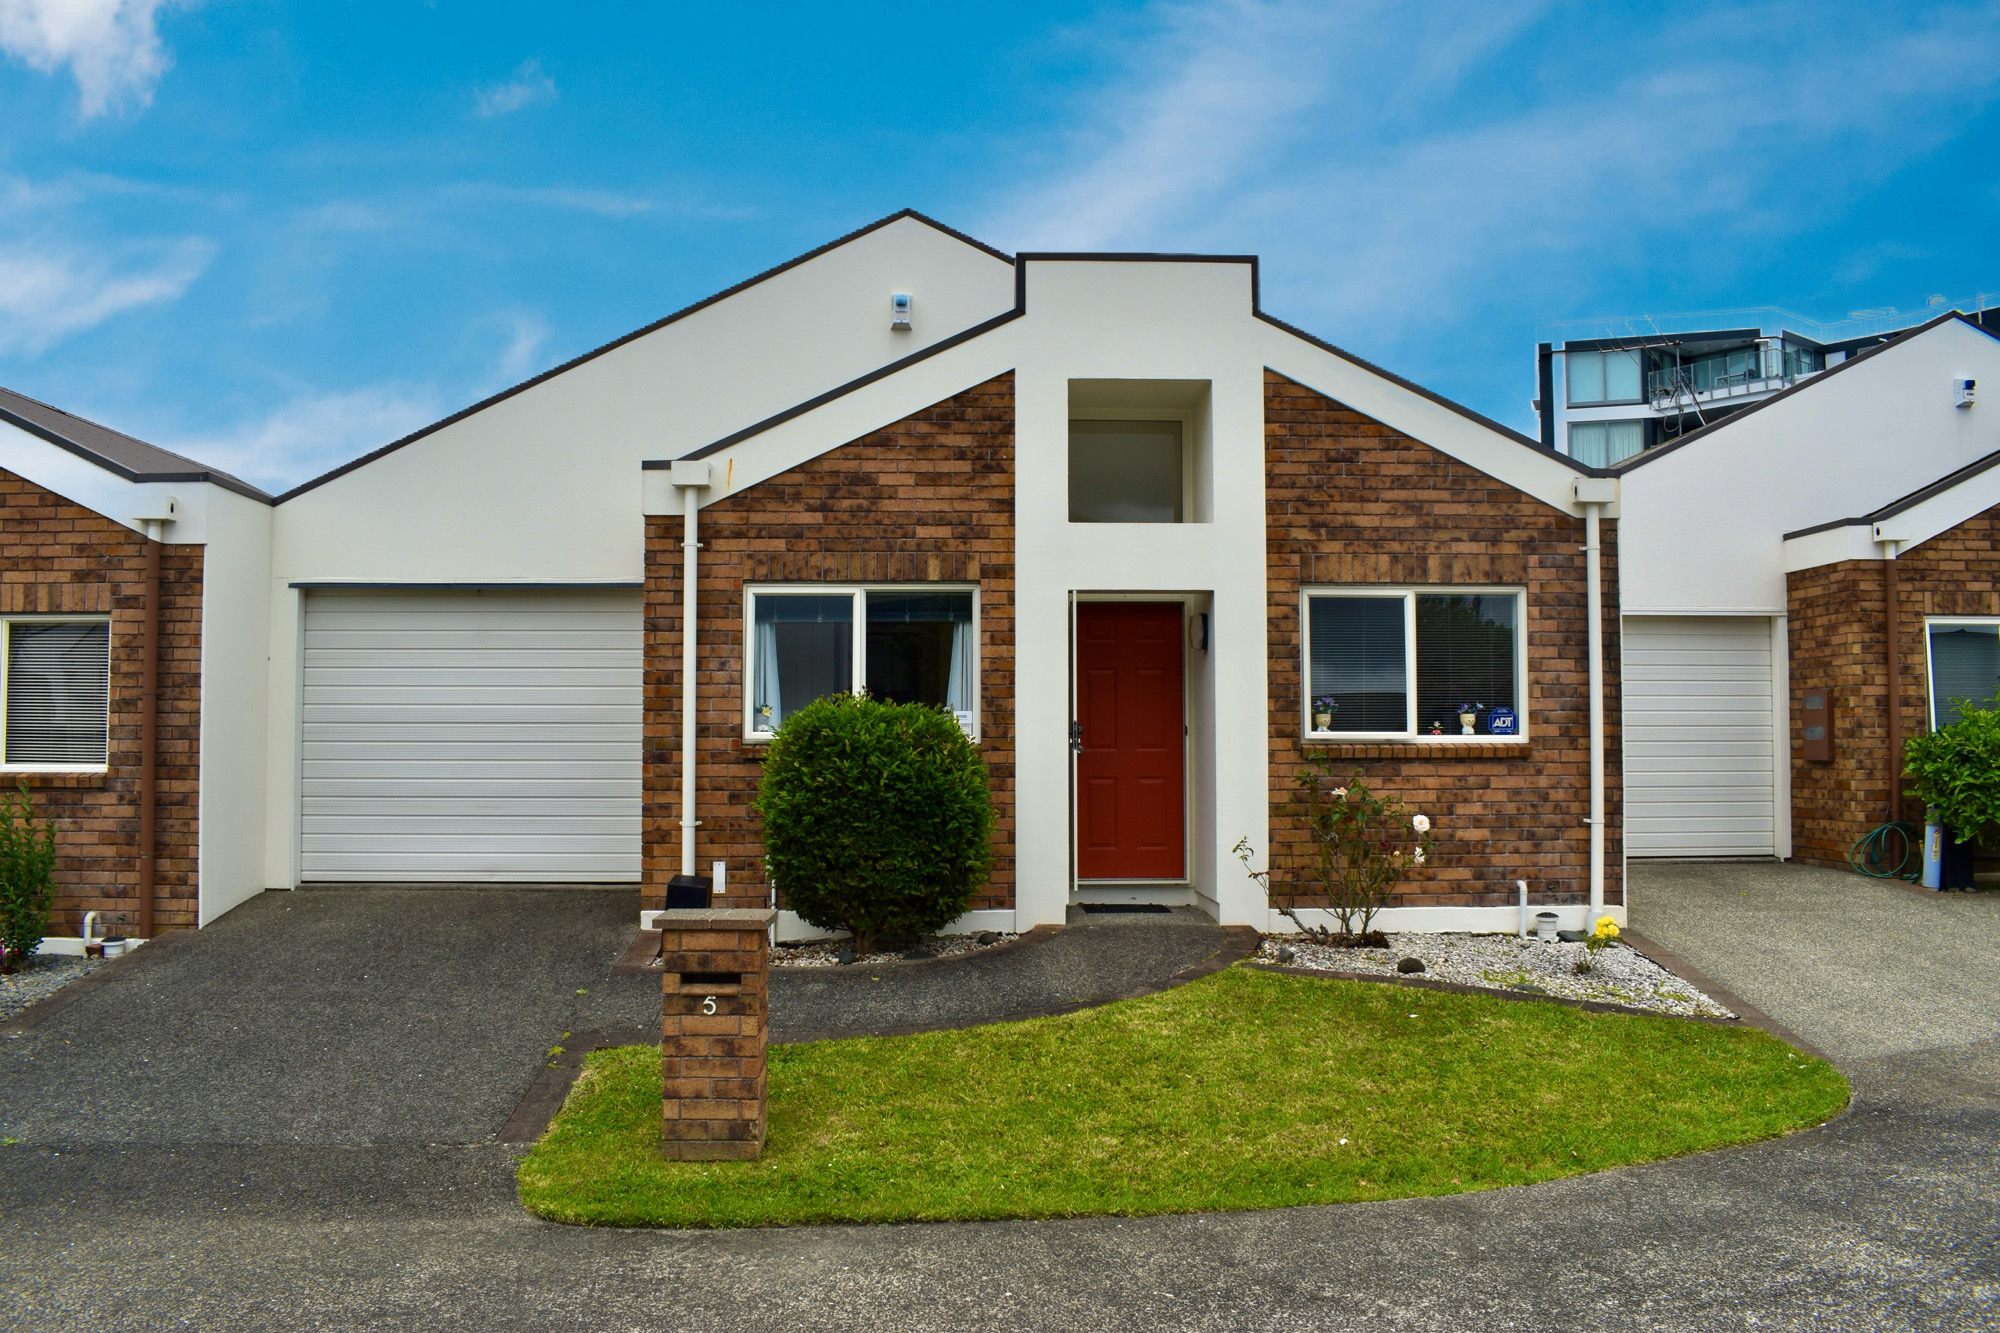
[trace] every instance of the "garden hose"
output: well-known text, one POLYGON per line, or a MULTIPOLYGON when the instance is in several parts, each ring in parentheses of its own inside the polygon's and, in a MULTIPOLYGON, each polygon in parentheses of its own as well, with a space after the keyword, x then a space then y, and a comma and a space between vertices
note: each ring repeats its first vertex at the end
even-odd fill
POLYGON ((1849 853, 1850 866, 1856 873, 1879 879, 1903 879, 1915 881, 1921 878, 1922 870, 1921 834, 1915 825, 1903 822, 1888 822, 1878 826, 1855 842, 1849 853))

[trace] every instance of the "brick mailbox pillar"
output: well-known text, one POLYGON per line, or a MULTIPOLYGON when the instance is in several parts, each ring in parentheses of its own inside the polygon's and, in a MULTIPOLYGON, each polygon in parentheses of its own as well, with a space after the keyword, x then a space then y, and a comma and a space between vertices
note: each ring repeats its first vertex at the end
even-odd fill
POLYGON ((679 909, 659 913, 654 925, 661 931, 663 1102, 663 1153, 667 1158, 685 1160, 752 1159, 760 1154, 766 1131, 766 1065, 769 955, 767 931, 777 914, 772 910, 679 909))

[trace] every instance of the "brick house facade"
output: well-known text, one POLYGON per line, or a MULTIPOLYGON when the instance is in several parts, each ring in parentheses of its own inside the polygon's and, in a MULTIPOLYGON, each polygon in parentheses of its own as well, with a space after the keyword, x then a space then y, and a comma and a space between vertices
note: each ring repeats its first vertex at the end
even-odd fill
MULTIPOLYGON (((84 913, 95 910, 132 928, 138 920, 137 858, 142 629, 146 537, 11 473, 0 472, 0 527, 9 537, 0 547, 0 615, 103 614, 110 620, 110 708, 107 773, 9 773, 7 780, 27 783, 39 816, 55 820, 58 829, 57 902, 50 933, 76 933, 84 913)), ((204 549, 196 544, 161 546, 156 786, 155 930, 185 929, 196 925, 201 639, 204 549)))
MULTIPOLYGON (((1303 818, 1292 812, 1295 779, 1309 751, 1360 771, 1371 786, 1433 816, 1437 841, 1433 867, 1409 880, 1392 906, 1504 906, 1516 902, 1515 879, 1527 878, 1537 904, 1589 901, 1589 786, 1586 603, 1583 522, 1293 381, 1266 371, 1270 756, 1274 888, 1296 878, 1308 861, 1303 818), (1300 730, 1303 653, 1300 620, 1301 587, 1315 585, 1510 585, 1527 590, 1527 744, 1307 744, 1300 730)), ((1606 904, 1621 904, 1615 523, 1603 523, 1606 716, 1606 904)))
MULTIPOLYGON (((1845 868, 1853 843, 1890 817, 1891 777, 1887 712, 1888 672, 1885 560, 1845 560, 1792 572, 1787 579, 1791 663, 1790 740, 1795 859, 1813 864, 1845 868), (1805 759, 1801 702, 1807 690, 1828 690, 1833 711, 1832 757, 1821 762, 1805 759)), ((1906 737, 1928 730, 1927 616, 2000 616, 2000 509, 1990 509, 1901 553, 1897 562, 1902 730, 1906 737)), ((1918 820, 1922 807, 1913 800, 1904 801, 1904 819, 1918 820)))
MULTIPOLYGON (((978 587, 981 692, 979 734, 991 781, 996 814, 991 881, 972 903, 975 911, 1014 905, 1013 736, 1013 380, 1011 374, 988 381, 701 510, 697 817, 701 820, 702 874, 710 858, 729 860, 728 906, 762 906, 768 901, 754 802, 764 745, 744 739, 744 588, 757 583, 970 583, 978 587)), ((681 701, 682 525, 679 517, 654 517, 647 524, 643 908, 664 906, 666 882, 679 870, 679 718, 681 701)))

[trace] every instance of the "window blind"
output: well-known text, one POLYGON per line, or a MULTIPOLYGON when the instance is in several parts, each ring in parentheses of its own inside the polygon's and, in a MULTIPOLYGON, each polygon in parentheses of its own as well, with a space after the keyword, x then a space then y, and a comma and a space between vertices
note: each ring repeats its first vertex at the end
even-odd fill
POLYGON ((1406 651, 1404 619, 1405 601, 1400 597, 1314 597, 1309 600, 1310 704, 1317 711, 1318 701, 1330 697, 1335 707, 1330 730, 1338 732, 1404 732, 1408 729, 1406 651))
POLYGON ((1459 705, 1476 704, 1482 727, 1493 707, 1503 706, 1520 711, 1516 696, 1515 633, 1516 596, 1512 594, 1476 595, 1419 595, 1416 599, 1418 733, 1428 733, 1436 723, 1447 734, 1460 734, 1459 705))
POLYGON ((1966 700, 1979 707, 1990 707, 2000 689, 2000 626, 1936 625, 1930 630, 1931 689, 1934 723, 1939 728, 1959 721, 1962 713, 1953 701, 1966 700))
POLYGON ((103 623, 13 624, 9 627, 6 691, 5 758, 6 763, 99 764, 107 763, 109 659, 109 625, 103 623))

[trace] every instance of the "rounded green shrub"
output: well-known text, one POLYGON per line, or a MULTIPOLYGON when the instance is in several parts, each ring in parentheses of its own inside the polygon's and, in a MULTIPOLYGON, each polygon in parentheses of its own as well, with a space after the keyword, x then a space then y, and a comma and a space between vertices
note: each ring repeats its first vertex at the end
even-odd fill
POLYGON ((909 938, 933 932, 963 913, 988 874, 993 814, 984 760, 949 712, 932 706, 890 703, 842 694, 818 699, 787 718, 768 746, 756 809, 762 815, 767 870, 791 909, 813 925, 852 932, 857 957, 883 939, 909 938))
POLYGON ((1929 734, 1909 738, 1905 743, 1906 774, 1912 785, 1907 794, 1922 800, 1931 818, 1941 819, 1958 843, 1979 843, 1990 848, 2000 844, 2000 711, 1977 708, 1961 699, 1960 719, 1929 734))

